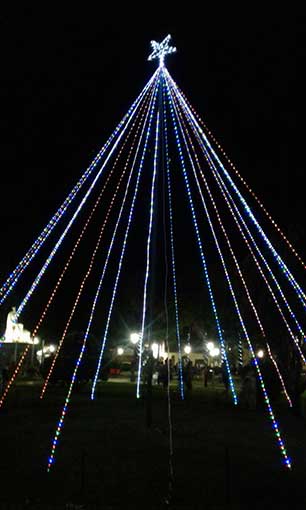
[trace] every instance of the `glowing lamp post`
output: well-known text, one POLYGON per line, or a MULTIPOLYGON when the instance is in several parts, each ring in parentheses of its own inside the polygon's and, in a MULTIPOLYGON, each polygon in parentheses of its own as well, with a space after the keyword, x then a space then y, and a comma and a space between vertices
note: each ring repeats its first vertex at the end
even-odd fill
POLYGON ((220 349, 216 347, 215 346, 213 342, 209 342, 206 344, 208 351, 208 356, 212 358, 215 358, 220 355, 220 349))
POLYGON ((190 345, 186 345, 184 348, 185 355, 186 353, 188 356, 191 352, 191 347, 190 345))
POLYGON ((136 363, 136 354, 138 350, 137 349, 137 345, 140 339, 140 334, 135 332, 130 334, 130 340, 133 345, 135 346, 134 353, 135 358, 131 365, 131 372, 130 381, 133 382, 135 381, 135 368, 134 364, 136 363))
POLYGON ((209 352, 213 349, 214 349, 214 344, 213 342, 209 342, 205 345, 207 345, 207 348, 209 352))
POLYGON ((213 348, 211 351, 211 355, 212 357, 216 357, 219 356, 220 352, 220 349, 218 348, 213 348))
POLYGON ((135 345, 137 344, 140 338, 140 337, 139 333, 131 333, 130 336, 130 341, 135 345))
POLYGON ((153 343, 151 346, 152 352, 154 359, 158 359, 159 355, 159 345, 157 343, 153 343))

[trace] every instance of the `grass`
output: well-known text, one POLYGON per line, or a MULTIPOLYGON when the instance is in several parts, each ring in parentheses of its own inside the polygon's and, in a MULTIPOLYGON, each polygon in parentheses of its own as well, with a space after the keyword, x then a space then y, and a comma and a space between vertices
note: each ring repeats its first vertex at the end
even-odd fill
MULTIPOLYGON (((57 451, 56 462, 48 475, 46 468, 51 441, 65 396, 65 387, 50 388, 44 401, 38 399, 40 384, 21 384, 13 389, 1 413, 1 446, 0 465, 1 489, 0 502, 23 502, 27 499, 32 502, 32 508, 44 508, 45 504, 63 505, 68 502, 91 505, 95 504, 97 508, 157 508, 170 507, 165 502, 169 494, 169 449, 168 406, 166 392, 154 386, 152 405, 153 424, 149 430, 146 426, 146 399, 135 399, 135 384, 110 382, 99 384, 96 401, 89 401, 89 386, 73 395, 57 451)), ((171 402, 174 452, 173 456, 174 482, 171 492, 171 508, 262 508, 268 505, 273 508, 304 508, 306 501, 304 486, 306 459, 306 427, 303 419, 295 417, 281 401, 275 407, 287 449, 293 461, 292 473, 283 468, 270 423, 264 411, 249 411, 234 407, 226 396, 223 387, 217 384, 206 389, 198 382, 185 402, 180 401, 176 387, 171 386, 171 402)))

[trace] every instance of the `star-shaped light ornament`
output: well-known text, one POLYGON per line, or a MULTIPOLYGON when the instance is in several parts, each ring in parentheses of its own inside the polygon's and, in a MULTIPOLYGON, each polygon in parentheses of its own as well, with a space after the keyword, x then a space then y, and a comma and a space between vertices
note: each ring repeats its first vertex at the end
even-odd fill
POLYGON ((170 38, 171 40, 171 35, 167 35, 162 42, 159 43, 155 41, 151 41, 151 45, 153 50, 148 58, 149 62, 150 60, 159 59, 159 66, 163 66, 164 65, 164 61, 165 55, 173 53, 177 51, 175 47, 169 46, 170 38))

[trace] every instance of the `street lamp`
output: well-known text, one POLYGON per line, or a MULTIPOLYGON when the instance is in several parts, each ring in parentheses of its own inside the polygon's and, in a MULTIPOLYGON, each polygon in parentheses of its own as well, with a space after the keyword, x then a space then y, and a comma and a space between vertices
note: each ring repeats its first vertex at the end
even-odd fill
POLYGON ((131 374, 130 378, 131 382, 135 382, 135 374, 137 358, 138 353, 139 345, 137 346, 138 343, 140 339, 140 334, 135 332, 134 332, 130 334, 130 339, 131 343, 134 345, 134 358, 131 364, 131 374))
POLYGON ((264 351, 263 350, 259 350, 257 353, 257 357, 259 358, 263 358, 264 356, 264 351))
POLYGON ((122 356, 124 352, 124 349, 122 347, 118 347, 117 350, 117 354, 120 356, 122 356))
POLYGON ((213 357, 215 357, 219 355, 220 353, 220 349, 218 348, 213 348, 212 350, 211 348, 210 355, 213 357))
POLYGON ((154 359, 158 359, 159 349, 159 345, 157 343, 153 343, 151 346, 152 351, 154 359))
POLYGON ((214 350, 214 343, 212 342, 208 342, 207 344, 207 348, 210 352, 213 348, 214 350))
POLYGON ((137 344, 140 338, 140 334, 138 333, 131 333, 130 336, 130 341, 135 345, 137 344))
POLYGON ((186 353, 187 355, 191 353, 191 347, 190 345, 186 345, 184 348, 185 355, 186 353))

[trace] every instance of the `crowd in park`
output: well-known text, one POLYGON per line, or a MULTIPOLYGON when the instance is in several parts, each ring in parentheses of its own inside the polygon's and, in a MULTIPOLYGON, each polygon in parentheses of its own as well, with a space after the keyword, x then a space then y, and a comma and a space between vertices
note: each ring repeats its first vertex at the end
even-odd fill
MULTIPOLYGON (((175 364, 173 359, 168 359, 151 360, 151 363, 148 363, 144 371, 144 378, 146 382, 150 376, 153 384, 161 386, 166 390, 169 384, 174 380, 178 380, 182 378, 184 385, 185 391, 191 392, 193 387, 193 381, 196 380, 203 383, 204 389, 218 380, 224 387, 225 392, 229 393, 229 378, 227 369, 224 362, 221 367, 213 368, 206 364, 199 369, 193 365, 192 361, 184 356, 180 367, 179 363, 175 364)), ((234 370, 235 375, 239 377, 241 381, 240 388, 240 400, 242 406, 251 409, 256 409, 257 394, 258 390, 255 369, 251 364, 234 370)))
MULTIPOLYGON (((181 363, 175 362, 174 355, 170 360, 161 358, 157 360, 150 356, 146 360, 143 370, 142 378, 144 383, 149 383, 167 389, 170 383, 174 386, 183 381, 185 392, 191 396, 195 380, 197 388, 203 386, 204 390, 210 386, 223 386, 225 394, 230 396, 231 390, 228 369, 224 362, 218 367, 212 367, 207 364, 203 364, 199 367, 186 356, 182 357, 181 363)), ((264 403, 260 381, 257 376, 256 367, 252 361, 245 365, 231 366, 231 373, 234 379, 234 383, 238 390, 239 403, 241 407, 252 410, 263 407, 264 403)), ((260 360, 260 368, 271 403, 279 398, 284 389, 278 376, 269 359, 260 360)), ((298 408, 301 400, 301 396, 306 390, 306 380, 300 377, 300 371, 290 370, 286 375, 286 383, 287 389, 292 398, 293 407, 298 408)), ((15 368, 15 363, 2 365, 0 372, 0 394, 3 392, 15 368)), ((130 381, 135 382, 138 366, 135 358, 130 367, 130 381)), ((110 374, 111 359, 110 363, 106 363, 104 368, 107 373, 101 375, 102 380, 108 381, 110 374)), ((52 359, 49 359, 48 367, 52 359)))
MULTIPOLYGON (((203 385, 205 389, 211 386, 223 386, 225 394, 230 396, 231 391, 228 370, 224 361, 220 367, 212 367, 206 364, 200 368, 196 367, 188 357, 182 358, 181 373, 179 363, 175 364, 173 359, 168 359, 152 360, 152 365, 149 370, 144 370, 144 382, 151 376, 152 383, 161 386, 166 389, 173 380, 178 382, 182 376, 185 391, 190 395, 193 388, 193 382, 197 380, 197 389, 203 385)), ((251 360, 248 364, 230 367, 232 376, 238 393, 238 398, 240 407, 251 410, 262 409, 265 405, 265 401, 260 380, 254 362, 251 360)), ((281 381, 274 367, 269 359, 260 360, 260 367, 261 373, 265 382, 265 386, 271 402, 276 402, 284 391, 281 381)), ((294 371, 287 375, 286 381, 288 390, 292 397, 292 402, 296 409, 300 408, 301 396, 306 390, 306 382, 305 378, 294 378, 294 371)))

